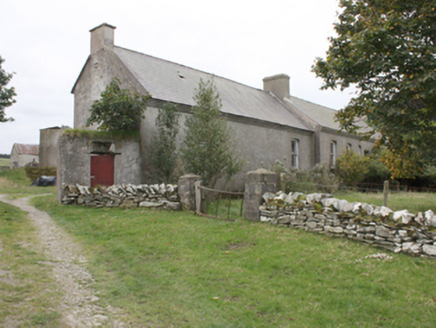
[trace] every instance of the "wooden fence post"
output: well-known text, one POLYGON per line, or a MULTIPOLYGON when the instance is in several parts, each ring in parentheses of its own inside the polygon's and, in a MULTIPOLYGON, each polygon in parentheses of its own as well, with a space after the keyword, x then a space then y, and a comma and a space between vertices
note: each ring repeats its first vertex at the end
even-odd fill
POLYGON ((388 202, 389 186, 389 181, 385 180, 387 181, 384 181, 383 196, 383 206, 387 207, 388 206, 388 202))
POLYGON ((197 182, 196 180, 194 184, 195 186, 195 194, 196 208, 196 212, 199 213, 200 213, 201 209, 201 192, 200 188, 201 182, 199 179, 197 182))

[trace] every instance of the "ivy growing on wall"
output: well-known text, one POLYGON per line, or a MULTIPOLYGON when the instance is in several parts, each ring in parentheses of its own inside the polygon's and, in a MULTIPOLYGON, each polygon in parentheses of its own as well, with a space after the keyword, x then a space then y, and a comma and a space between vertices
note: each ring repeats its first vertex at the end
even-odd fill
POLYGON ((160 107, 155 123, 157 130, 157 134, 152 141, 151 158, 152 163, 155 168, 159 181, 163 181, 167 183, 171 181, 173 173, 177 165, 178 154, 176 148, 176 140, 179 130, 179 122, 180 114, 177 110, 177 105, 170 103, 166 103, 161 109, 160 107))

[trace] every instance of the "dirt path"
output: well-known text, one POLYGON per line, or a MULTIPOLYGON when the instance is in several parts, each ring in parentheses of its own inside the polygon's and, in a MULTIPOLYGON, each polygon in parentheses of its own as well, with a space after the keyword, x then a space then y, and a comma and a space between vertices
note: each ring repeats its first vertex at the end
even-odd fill
POLYGON ((104 309, 96 304, 99 298, 95 295, 93 278, 86 268, 85 265, 87 261, 80 247, 59 227, 55 223, 47 213, 38 210, 29 204, 29 199, 33 197, 20 198, 13 200, 8 199, 6 195, 0 195, 0 201, 13 205, 28 213, 31 220, 35 227, 43 249, 42 250, 45 254, 53 268, 53 273, 56 280, 64 294, 63 300, 59 306, 58 311, 62 314, 64 323, 68 326, 73 327, 90 327, 99 326, 120 327, 124 326, 118 322, 111 322, 110 315, 110 308, 104 309))

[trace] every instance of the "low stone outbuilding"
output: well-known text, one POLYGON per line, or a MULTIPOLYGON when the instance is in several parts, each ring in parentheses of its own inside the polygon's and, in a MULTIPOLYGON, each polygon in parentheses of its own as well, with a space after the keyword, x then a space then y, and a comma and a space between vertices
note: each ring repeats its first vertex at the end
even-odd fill
POLYGON ((11 151, 10 160, 10 168, 17 168, 22 167, 29 163, 35 162, 39 162, 39 144, 24 144, 14 143, 11 151))

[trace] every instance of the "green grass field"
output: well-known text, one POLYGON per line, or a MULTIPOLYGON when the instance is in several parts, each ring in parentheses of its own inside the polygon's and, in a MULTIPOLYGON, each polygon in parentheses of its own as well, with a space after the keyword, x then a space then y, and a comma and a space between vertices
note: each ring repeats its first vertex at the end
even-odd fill
POLYGON ((0 193, 7 194, 14 194, 18 197, 19 196, 24 196, 33 194, 52 193, 56 193, 56 187, 39 187, 31 186, 31 181, 26 175, 25 170, 22 166, 22 168, 0 171, 0 193))
POLYGON ((38 207, 49 212, 56 221, 79 240, 90 256, 90 269, 97 282, 103 306, 109 304, 122 310, 129 324, 141 326, 222 327, 299 327, 404 326, 436 326, 436 287, 433 282, 436 271, 436 261, 390 253, 392 260, 380 261, 364 257, 380 251, 369 246, 342 239, 334 239, 297 230, 244 221, 230 222, 199 217, 186 212, 170 212, 136 209, 96 209, 58 205, 54 197, 36 200, 38 207))
MULTIPOLYGON (((411 192, 391 192, 388 197, 388 207, 395 211, 407 209, 412 213, 424 212, 431 209, 436 212, 436 193, 429 193, 421 192, 423 193, 411 192)), ((352 192, 349 191, 345 192, 338 192, 333 196, 339 199, 345 199, 351 202, 363 202, 379 206, 383 205, 383 193, 370 193, 352 192)))
POLYGON ((0 158, 0 166, 5 166, 9 167, 10 165, 10 159, 6 158, 0 158))
POLYGON ((185 327, 418 327, 434 327, 436 323, 436 260, 415 258, 401 254, 387 253, 392 259, 380 260, 365 257, 382 251, 375 248, 344 239, 335 239, 303 231, 240 220, 234 222, 210 219, 185 212, 170 212, 154 210, 105 208, 99 209, 59 205, 53 196, 35 198, 34 203, 39 209, 47 211, 55 221, 74 237, 82 246, 90 260, 88 267, 96 281, 102 307, 109 304, 123 315, 122 319, 128 326, 185 327))

